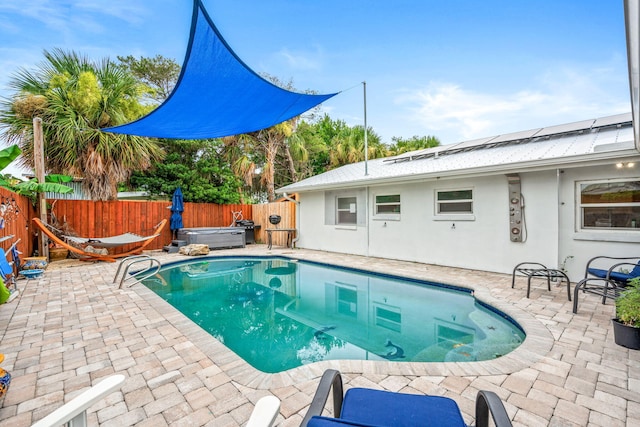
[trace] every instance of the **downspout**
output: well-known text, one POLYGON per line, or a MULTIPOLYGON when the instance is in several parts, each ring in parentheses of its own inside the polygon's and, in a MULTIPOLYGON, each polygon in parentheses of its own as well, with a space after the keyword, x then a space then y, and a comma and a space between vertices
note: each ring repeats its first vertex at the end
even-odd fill
POLYGON ((561 173, 564 173, 560 169, 556 169, 556 181, 557 203, 557 216, 558 214, 557 223, 557 267, 559 269, 561 265, 563 269, 566 267, 561 259, 562 231, 561 227, 562 223, 562 211, 561 188, 561 173))
POLYGON ((366 256, 369 257, 370 255, 370 225, 371 223, 369 217, 370 216, 369 209, 369 186, 367 186, 366 189, 366 195, 365 212, 366 218, 365 216, 366 236, 366 256))
POLYGON ((291 243, 292 247, 294 247, 296 242, 299 240, 300 230, 299 228, 300 224, 300 210, 299 208, 300 202, 293 199, 288 196, 286 192, 281 195, 287 200, 296 204, 296 226, 297 230, 296 235, 293 239, 291 243))

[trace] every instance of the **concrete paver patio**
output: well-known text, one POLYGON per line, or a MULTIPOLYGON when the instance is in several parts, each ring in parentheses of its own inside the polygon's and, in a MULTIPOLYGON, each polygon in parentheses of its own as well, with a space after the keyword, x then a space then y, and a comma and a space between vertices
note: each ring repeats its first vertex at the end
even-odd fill
MULTIPOLYGON (((106 376, 119 372, 127 377, 123 387, 89 409, 89 425, 114 426, 241 426, 246 422, 258 398, 271 393, 283 401, 276 426, 298 426, 310 402, 322 372, 329 367, 340 369, 348 387, 361 386, 413 393, 424 393, 450 396, 458 402, 468 423, 473 423, 474 401, 478 389, 492 390, 502 398, 515 426, 640 426, 640 352, 628 350, 614 344, 611 323, 613 304, 602 305, 595 295, 581 295, 578 315, 573 314, 564 288, 557 284, 550 293, 542 281, 532 285, 531 298, 526 299, 526 278, 519 279, 515 289, 511 289, 511 276, 415 263, 296 249, 275 248, 269 251, 265 245, 251 245, 244 249, 213 251, 211 255, 248 254, 276 254, 426 279, 474 288, 476 296, 517 319, 527 332, 527 339, 516 351, 490 362, 438 363, 344 361, 318 362, 275 375, 258 372, 142 285, 120 290, 112 282, 118 264, 53 263, 41 279, 19 281, 20 296, 15 300, 0 307, 0 352, 5 354, 4 368, 13 374, 11 387, 0 410, 0 424, 15 427, 31 425, 106 376)), ((153 252, 164 263, 185 257, 153 252)))

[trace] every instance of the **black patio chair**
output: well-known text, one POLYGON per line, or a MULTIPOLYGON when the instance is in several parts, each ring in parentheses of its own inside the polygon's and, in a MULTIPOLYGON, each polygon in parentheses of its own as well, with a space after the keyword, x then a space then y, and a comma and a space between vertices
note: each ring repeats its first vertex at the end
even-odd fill
POLYGON ((629 280, 640 276, 640 257, 621 257, 597 256, 590 259, 586 265, 584 278, 576 284, 574 291, 573 313, 577 313, 578 303, 578 295, 580 291, 595 294, 602 297, 602 304, 606 304, 607 298, 613 299, 617 298, 627 285, 629 280))
MULTIPOLYGON (((394 427, 404 427, 427 426, 466 427, 460 411, 455 401, 446 397, 408 394, 362 388, 350 388, 343 397, 343 387, 341 375, 338 371, 330 369, 324 372, 314 397, 307 413, 302 422, 301 427, 379 426, 394 427), (334 417, 321 416, 331 390, 332 389, 334 417)), ((476 398, 476 427, 489 427, 489 413, 496 427, 508 427, 512 425, 500 398, 494 393, 489 391, 479 391, 476 398)))

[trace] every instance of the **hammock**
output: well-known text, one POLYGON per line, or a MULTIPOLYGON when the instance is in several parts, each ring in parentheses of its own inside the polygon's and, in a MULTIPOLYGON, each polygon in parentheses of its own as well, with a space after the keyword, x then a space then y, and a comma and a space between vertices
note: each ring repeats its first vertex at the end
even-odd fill
POLYGON ((48 238, 60 246, 66 248, 70 251, 81 256, 80 260, 91 260, 113 262, 118 258, 122 258, 131 255, 138 254, 156 238, 160 235, 168 220, 164 219, 155 227, 155 234, 145 237, 139 236, 133 233, 127 233, 117 236, 102 238, 93 238, 93 239, 69 236, 63 236, 76 244, 87 244, 96 247, 115 247, 139 243, 139 245, 125 252, 116 254, 103 254, 91 252, 84 249, 68 243, 55 234, 49 227, 38 218, 33 218, 33 222, 40 230, 46 234, 48 238))
POLYGON ((107 248, 112 248, 122 246, 129 244, 133 244, 145 242, 147 240, 157 238, 157 234, 149 236, 141 236, 134 233, 125 233, 117 236, 98 238, 89 238, 73 236, 63 235, 63 237, 66 241, 74 243, 78 245, 90 245, 94 247, 107 248))

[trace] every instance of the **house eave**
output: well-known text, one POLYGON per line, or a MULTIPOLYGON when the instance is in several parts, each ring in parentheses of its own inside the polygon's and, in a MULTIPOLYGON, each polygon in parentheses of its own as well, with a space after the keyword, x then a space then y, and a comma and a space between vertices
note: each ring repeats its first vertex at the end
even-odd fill
POLYGON ((557 169, 567 169, 581 167, 598 166, 624 160, 628 158, 636 158, 640 155, 636 149, 629 149, 606 152, 591 153, 584 155, 569 156, 555 159, 544 159, 529 161, 462 169, 413 174, 398 175, 391 177, 363 177, 359 179, 334 183, 303 186, 288 186, 277 189, 275 193, 297 193, 313 191, 319 191, 368 186, 437 180, 444 178, 468 178, 515 173, 533 172, 557 169))

